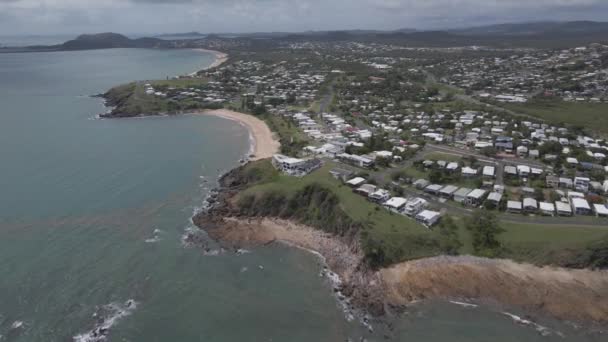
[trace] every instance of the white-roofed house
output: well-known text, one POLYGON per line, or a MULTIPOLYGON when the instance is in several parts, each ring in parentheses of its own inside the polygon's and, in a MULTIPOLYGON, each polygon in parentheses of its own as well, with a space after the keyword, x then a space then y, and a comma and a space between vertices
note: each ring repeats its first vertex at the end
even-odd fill
POLYGON ((478 171, 478 170, 473 168, 467 167, 463 167, 461 171, 462 176, 466 178, 470 177, 474 177, 477 175, 478 171))
POLYGON ((433 211, 427 210, 423 210, 415 216, 416 220, 417 221, 428 227, 430 227, 438 222, 441 216, 441 213, 433 211))
POLYGON ((407 204, 407 199, 399 197, 393 197, 384 203, 384 206, 388 208, 390 210, 398 213, 402 213, 405 208, 406 202, 407 204))
POLYGON ((594 204, 594 211, 598 217, 608 217, 608 208, 603 204, 594 204))
POLYGON ((518 201, 508 201, 507 204, 507 211, 511 213, 521 213, 522 211, 522 202, 518 201))
POLYGON ((347 180, 347 185, 351 186, 352 187, 358 187, 362 185, 366 181, 364 178, 360 177, 356 177, 352 179, 348 181, 347 180))
POLYGON ((559 201, 555 202, 555 205, 557 213, 560 216, 572 216, 572 210, 571 206, 567 203, 559 201))
POLYGON ((527 177, 530 175, 531 169, 529 166, 525 165, 518 165, 517 167, 517 171, 520 177, 527 177))
POLYGON ((464 203, 468 194, 474 190, 467 188, 459 188, 453 195, 454 202, 455 201, 460 203, 464 203))
POLYGON ((406 215, 411 216, 413 216, 422 210, 427 206, 428 202, 425 200, 421 198, 416 198, 409 200, 406 204, 404 211, 406 215))
POLYGON ((302 177, 315 170, 322 166, 322 161, 318 159, 302 159, 294 158, 279 154, 275 154, 272 159, 272 163, 276 169, 285 173, 292 176, 302 177))
POLYGON ((573 197, 575 198, 571 198, 571 204, 573 211, 576 215, 590 215, 592 212, 588 202, 583 198, 577 197, 573 197))
POLYGON ((479 206, 483 201, 485 196, 487 193, 487 191, 482 189, 476 189, 472 191, 466 196, 465 203, 467 205, 475 207, 479 206))
POLYGON ((495 176, 495 167, 493 166, 484 166, 482 171, 483 177, 488 178, 494 178, 495 176))
POLYGON ((538 209, 538 204, 536 200, 532 198, 524 198, 523 203, 523 208, 525 212, 531 213, 535 213, 538 209))
POLYGON ((438 184, 431 184, 424 189, 424 193, 425 192, 435 195, 439 195, 440 190, 444 187, 443 186, 438 184))
POLYGON ((382 189, 377 189, 376 191, 372 193, 368 196, 371 201, 378 203, 383 203, 390 199, 390 193, 388 190, 382 189))
POLYGON ((555 205, 552 203, 544 202, 540 202, 539 205, 541 214, 544 215, 550 216, 554 216, 555 214, 555 205))
POLYGON ((439 193, 440 196, 448 199, 452 198, 454 194, 458 189, 458 187, 451 185, 447 185, 440 190, 439 193))
POLYGON ((504 195, 498 192, 492 192, 488 195, 487 202, 491 202, 494 206, 498 207, 502 199, 503 196, 504 195))

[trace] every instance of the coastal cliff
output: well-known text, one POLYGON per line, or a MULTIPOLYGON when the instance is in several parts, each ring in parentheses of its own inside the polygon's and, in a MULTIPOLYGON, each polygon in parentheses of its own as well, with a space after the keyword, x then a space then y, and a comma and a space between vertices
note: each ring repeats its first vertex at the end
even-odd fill
POLYGON ((335 290, 348 297, 353 305, 377 316, 398 312, 400 308, 418 300, 435 299, 456 300, 490 304, 505 308, 516 307, 531 313, 547 314, 559 319, 585 323, 608 324, 608 273, 604 271, 578 270, 547 266, 542 267, 500 259, 492 259, 469 256, 436 256, 417 258, 383 267, 374 267, 368 248, 362 242, 363 225, 351 219, 343 212, 333 193, 321 185, 307 186, 289 198, 282 198, 278 194, 253 197, 247 190, 256 185, 272 181, 272 177, 257 167, 245 165, 225 174, 220 181, 220 190, 211 200, 211 207, 193 218, 194 223, 226 247, 237 248, 263 245, 280 242, 317 252, 323 256, 328 267, 339 275, 342 282, 335 290))

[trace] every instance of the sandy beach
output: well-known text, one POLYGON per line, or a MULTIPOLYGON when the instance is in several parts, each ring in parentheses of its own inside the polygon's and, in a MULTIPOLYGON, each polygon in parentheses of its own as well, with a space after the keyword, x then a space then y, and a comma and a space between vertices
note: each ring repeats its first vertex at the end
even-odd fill
POLYGON ((252 149, 251 149, 253 156, 249 159, 256 160, 270 158, 280 150, 280 142, 275 138, 273 133, 265 122, 251 115, 223 109, 199 112, 203 115, 211 115, 237 121, 246 127, 250 133, 252 140, 252 149))
POLYGON ((228 54, 218 51, 199 48, 193 50, 206 53, 211 53, 215 56, 215 60, 212 64, 207 67, 200 69, 188 75, 190 76, 196 76, 199 72, 215 68, 220 66, 226 62, 228 60, 229 56, 228 54))

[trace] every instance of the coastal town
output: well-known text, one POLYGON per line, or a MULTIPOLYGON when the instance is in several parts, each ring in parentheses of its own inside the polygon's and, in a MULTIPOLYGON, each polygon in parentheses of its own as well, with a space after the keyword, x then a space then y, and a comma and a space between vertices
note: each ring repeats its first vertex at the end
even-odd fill
MULTIPOLYGON (((608 221, 608 119, 603 114, 608 106, 604 92, 608 46, 596 43, 564 49, 465 46, 459 47, 413 47, 378 42, 271 39, 264 41, 212 37, 212 41, 197 40, 197 47, 220 50, 226 60, 193 74, 130 83, 110 89, 103 97, 111 108, 102 118, 187 114, 219 116, 240 122, 251 133, 252 147, 236 168, 222 175, 219 182, 192 221, 214 240, 239 248, 281 241, 323 254, 330 268, 345 282, 333 288, 339 297, 350 302, 348 311, 362 308, 373 316, 382 316, 388 308, 383 303, 406 303, 413 298, 436 298, 436 294, 402 288, 412 269, 392 273, 418 260, 435 260, 438 273, 446 257, 467 269, 471 263, 485 263, 483 274, 511 269, 497 260, 572 268, 603 267, 608 221), (408 295, 393 297, 381 286, 394 286, 408 295), (566 82, 577 82, 576 90, 567 90, 566 82), (494 82, 473 87, 482 78, 494 82), (383 272, 383 280, 378 284, 375 272, 383 272)), ((531 287, 548 290, 539 300, 533 292, 523 294, 526 303, 538 300, 561 307, 550 288, 559 275, 549 272, 546 277, 522 280, 531 287)), ((449 298, 485 297, 506 302, 516 301, 510 296, 472 293, 481 280, 457 291, 450 286, 450 278, 438 274, 449 298)), ((599 302, 568 313, 552 308, 546 310, 560 318, 595 317, 599 302)), ((183 241, 208 249, 206 238, 190 232, 183 241)), ((498 285, 510 294, 512 279, 499 272, 500 285, 487 283, 488 290, 498 285)), ((584 287, 579 294, 583 299, 591 295, 584 287)), ((367 325, 365 313, 359 319, 367 325)))
MULTIPOLYGON (((545 217, 544 222, 562 222, 564 217, 595 217, 594 224, 603 225, 608 214, 605 197, 608 192, 608 146, 604 133, 498 110, 470 98, 459 99, 460 94, 472 94, 476 99, 524 103, 534 96, 544 97, 551 96, 559 101, 603 102, 606 98, 606 58, 608 47, 600 44, 555 51, 536 50, 492 51, 497 55, 507 57, 487 57, 429 58, 430 54, 451 56, 458 53, 451 49, 408 49, 378 44, 347 43, 330 46, 311 42, 292 44, 272 53, 260 53, 244 58, 232 58, 226 63, 186 78, 178 78, 173 82, 145 83, 145 96, 166 99, 169 103, 184 109, 207 108, 226 108, 265 117, 273 125, 279 122, 290 127, 289 132, 278 138, 283 142, 282 153, 273 156, 272 161, 277 169, 290 176, 303 177, 326 164, 332 165, 331 173, 373 204, 430 228, 445 215, 467 215, 468 210, 478 208, 499 213, 505 219, 520 220, 516 216, 545 217), (285 50, 306 51, 293 60, 283 59, 285 50), (567 91, 562 85, 576 83, 579 91, 567 91)), ((222 48, 215 39, 212 46, 222 48)))

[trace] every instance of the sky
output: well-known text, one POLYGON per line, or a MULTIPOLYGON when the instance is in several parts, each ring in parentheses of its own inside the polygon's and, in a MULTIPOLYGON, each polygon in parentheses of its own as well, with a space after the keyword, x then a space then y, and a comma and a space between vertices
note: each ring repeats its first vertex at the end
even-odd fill
POLYGON ((361 29, 378 29, 387 30, 404 28, 433 29, 464 27, 499 23, 550 20, 608 20, 608 0, 0 0, 0 35, 45 34, 72 34, 105 32, 109 31, 130 34, 152 34, 196 31, 204 33, 221 33, 361 29))

